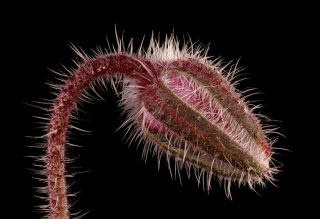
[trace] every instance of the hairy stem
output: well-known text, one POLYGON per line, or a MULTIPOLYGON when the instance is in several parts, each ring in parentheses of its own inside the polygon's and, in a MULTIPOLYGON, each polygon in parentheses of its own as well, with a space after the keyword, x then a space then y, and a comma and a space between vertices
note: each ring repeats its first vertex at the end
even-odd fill
POLYGON ((66 180, 65 159, 65 148, 67 135, 67 131, 69 126, 71 113, 84 90, 88 88, 91 83, 103 76, 110 75, 117 73, 121 73, 139 80, 138 75, 142 74, 144 69, 141 66, 141 62, 129 55, 120 53, 103 57, 93 60, 88 60, 74 72, 62 87, 60 92, 53 105, 50 120, 48 127, 47 142, 46 169, 48 188, 49 203, 50 207, 49 212, 49 217, 55 219, 68 219, 70 216, 68 200, 67 198, 68 194, 66 180))

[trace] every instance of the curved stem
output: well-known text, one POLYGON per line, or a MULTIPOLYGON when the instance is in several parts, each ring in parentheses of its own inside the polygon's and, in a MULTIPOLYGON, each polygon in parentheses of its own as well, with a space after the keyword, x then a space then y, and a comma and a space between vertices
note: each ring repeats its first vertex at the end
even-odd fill
POLYGON ((88 88, 90 84, 102 76, 108 75, 112 76, 115 73, 122 73, 130 77, 140 80, 146 70, 141 66, 141 62, 133 57, 126 54, 113 54, 93 60, 90 60, 86 62, 66 81, 53 105, 52 112, 48 126, 47 141, 46 171, 48 187, 49 205, 49 217, 55 219, 67 219, 70 217, 67 188, 65 176, 66 176, 65 163, 65 149, 67 133, 67 130, 69 126, 71 113, 84 90, 88 88))

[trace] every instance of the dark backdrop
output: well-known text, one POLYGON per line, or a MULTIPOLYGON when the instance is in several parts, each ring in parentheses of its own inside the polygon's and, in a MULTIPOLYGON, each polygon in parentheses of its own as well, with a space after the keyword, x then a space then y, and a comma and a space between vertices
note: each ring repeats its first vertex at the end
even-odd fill
POLYGON ((280 131, 286 138, 281 137, 275 147, 287 148, 292 152, 280 151, 276 158, 283 163, 282 171, 276 177, 276 187, 268 183, 265 189, 257 188, 258 194, 246 188, 232 187, 233 201, 229 200, 225 197, 223 189, 216 181, 212 182, 212 191, 208 194, 197 186, 196 178, 187 179, 186 174, 182 174, 182 187, 177 179, 172 181, 164 161, 158 172, 156 158, 149 157, 146 164, 141 160, 141 148, 134 142, 129 149, 123 138, 124 131, 115 131, 124 119, 117 105, 117 98, 111 90, 102 94, 105 100, 82 106, 84 112, 79 115, 84 120, 81 126, 93 132, 89 135, 75 134, 71 136, 84 147, 70 151, 73 155, 78 157, 75 171, 90 171, 76 176, 71 191, 78 192, 75 210, 90 211, 84 218, 125 218, 127 214, 133 218, 174 217, 204 217, 215 218, 235 216, 239 218, 245 217, 278 216, 301 213, 307 215, 314 211, 310 197, 315 194, 316 181, 314 168, 317 162, 311 156, 316 153, 312 124, 316 118, 312 112, 316 107, 312 96, 316 89, 311 86, 315 72, 306 70, 311 62, 312 54, 306 50, 314 48, 309 44, 312 37, 312 12, 306 7, 298 5, 218 5, 214 3, 185 3, 179 6, 162 2, 146 3, 149 4, 123 3, 83 4, 77 3, 71 7, 66 5, 15 5, 10 8, 11 14, 3 17, 5 42, 3 46, 9 48, 5 62, 7 80, 3 80, 4 96, 10 98, 2 106, 10 111, 3 119, 9 122, 6 129, 11 134, 9 144, 14 154, 9 156, 3 153, 4 169, 10 171, 7 180, 9 187, 2 188, 10 194, 6 200, 9 207, 5 208, 12 216, 7 218, 37 218, 34 206, 42 203, 34 195, 33 187, 40 184, 31 177, 32 160, 24 156, 38 155, 39 151, 25 147, 35 141, 24 136, 35 135, 41 133, 34 115, 41 115, 41 111, 27 105, 40 98, 53 98, 45 82, 54 80, 54 76, 47 68, 57 70, 62 69, 61 64, 73 67, 72 60, 76 57, 69 47, 70 43, 80 46, 85 51, 89 53, 98 46, 107 47, 106 36, 113 44, 115 23, 119 33, 124 32, 124 38, 127 43, 133 37, 136 47, 144 35, 149 39, 151 32, 160 33, 162 39, 173 30, 178 37, 188 36, 204 44, 212 44, 208 55, 216 57, 221 56, 227 61, 240 59, 240 65, 246 67, 245 71, 250 79, 241 83, 240 88, 257 87, 263 94, 256 97, 265 107, 261 111, 273 119, 279 120, 280 131))

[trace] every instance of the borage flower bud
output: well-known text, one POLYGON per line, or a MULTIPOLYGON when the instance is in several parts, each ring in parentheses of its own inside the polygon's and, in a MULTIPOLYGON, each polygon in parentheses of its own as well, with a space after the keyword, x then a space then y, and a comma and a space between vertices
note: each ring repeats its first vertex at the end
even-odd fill
POLYGON ((75 49, 79 56, 84 60, 62 86, 52 85, 59 88, 58 96, 53 103, 46 136, 47 142, 47 153, 44 159, 46 163, 44 172, 46 177, 50 208, 48 210, 51 218, 70 218, 66 180, 65 161, 65 146, 67 142, 67 131, 70 126, 70 119, 78 101, 87 99, 86 90, 94 88, 95 82, 102 82, 121 83, 123 90, 119 93, 121 97, 121 105, 128 116, 124 124, 131 133, 131 140, 138 140, 144 142, 143 156, 147 156, 150 152, 158 157, 159 163, 163 154, 167 158, 170 170, 170 159, 175 158, 175 172, 179 172, 184 166, 190 175, 190 169, 194 168, 198 181, 206 184, 209 191, 211 178, 214 176, 225 183, 226 194, 230 197, 230 186, 232 181, 242 184, 246 184, 253 189, 255 184, 263 184, 267 180, 272 180, 272 175, 277 169, 271 165, 272 154, 271 143, 264 131, 258 118, 248 106, 241 95, 237 93, 229 78, 233 76, 236 70, 225 75, 222 68, 207 58, 206 51, 194 47, 192 43, 190 47, 184 45, 181 49, 178 42, 174 37, 170 37, 161 45, 152 39, 148 51, 143 53, 141 47, 137 53, 126 52, 123 47, 123 42, 118 40, 119 50, 105 54, 99 54, 94 58, 90 58, 75 49))
POLYGON ((139 99, 145 109, 139 120, 139 124, 142 128, 142 133, 155 145, 157 150, 175 158, 179 168, 184 164, 200 169, 199 175, 206 173, 206 182, 209 190, 212 175, 216 176, 221 180, 228 180, 227 193, 230 197, 230 181, 236 181, 240 183, 246 183, 251 187, 256 183, 263 183, 263 180, 269 178, 272 170, 269 166, 271 151, 268 141, 257 119, 228 81, 221 74, 218 68, 200 62, 192 57, 187 59, 175 60, 163 63, 154 82, 145 89, 139 99))

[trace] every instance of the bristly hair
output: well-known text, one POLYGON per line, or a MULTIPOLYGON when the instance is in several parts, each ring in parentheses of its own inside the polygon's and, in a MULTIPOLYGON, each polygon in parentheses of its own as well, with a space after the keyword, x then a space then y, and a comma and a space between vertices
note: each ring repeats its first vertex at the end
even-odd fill
MULTIPOLYGON (((230 186, 232 182, 242 185, 248 185, 253 191, 256 184, 264 185, 266 180, 273 183, 273 175, 279 171, 277 161, 271 160, 271 165, 263 179, 254 174, 244 173, 229 163, 217 158, 204 160, 203 163, 210 163, 211 169, 204 169, 198 158, 204 156, 202 150, 195 150, 188 141, 168 130, 165 125, 157 124, 157 120, 150 114, 139 98, 140 89, 146 89, 138 81, 128 77, 120 72, 116 72, 111 75, 105 75, 90 83, 81 95, 75 107, 82 103, 92 103, 103 98, 97 89, 105 90, 110 84, 120 99, 120 106, 126 115, 126 119, 119 129, 124 128, 124 137, 129 144, 135 142, 144 146, 142 154, 143 159, 147 159, 149 154, 157 157, 159 168, 161 157, 166 158, 171 176, 180 179, 180 170, 184 167, 189 178, 192 168, 199 184, 209 191, 211 187, 211 178, 215 176, 212 169, 213 165, 230 172, 230 176, 216 175, 219 182, 224 184, 226 195, 231 198, 230 186), (156 139, 152 139, 153 135, 157 136, 160 132, 168 143, 168 150, 164 149, 156 139), (152 135, 148 132, 152 125, 157 125, 162 128, 152 135), (187 162, 186 157, 190 153, 190 159, 195 159, 195 162, 187 162), (174 159, 174 170, 171 169, 172 159, 174 159), (176 156, 175 152, 180 153, 184 156, 176 156), (232 175, 242 175, 233 179, 232 175)), ((82 61, 75 61, 76 69, 66 69, 66 73, 53 71, 61 82, 48 84, 55 90, 56 100, 35 102, 41 109, 45 110, 45 117, 36 117, 43 121, 45 126, 43 135, 34 138, 45 140, 37 146, 43 150, 47 150, 46 145, 48 137, 55 133, 51 132, 47 126, 51 113, 55 110, 54 104, 69 78, 74 75, 75 71, 89 62, 115 54, 123 54, 128 55, 148 73, 143 76, 146 81, 153 81, 157 76, 147 64, 141 61, 142 58, 157 63, 172 62, 178 60, 196 60, 208 68, 221 75, 225 84, 238 94, 239 103, 244 109, 255 117, 258 124, 267 136, 274 134, 278 135, 277 127, 270 125, 271 120, 255 111, 261 107, 250 102, 247 98, 254 94, 250 89, 240 93, 235 87, 239 81, 238 74, 241 70, 238 66, 238 62, 230 62, 225 64, 221 59, 212 60, 208 55, 209 46, 204 46, 194 43, 190 40, 181 44, 173 34, 166 36, 164 43, 162 43, 152 35, 148 48, 144 50, 142 41, 136 53, 133 47, 133 40, 126 47, 123 37, 119 38, 116 31, 117 47, 112 47, 108 41, 109 49, 104 51, 99 47, 92 57, 71 43, 71 48, 82 61), (52 106, 48 109, 48 103, 52 106)), ((229 114, 224 112, 223 107, 212 101, 208 89, 211 85, 205 86, 194 80, 190 80, 189 76, 181 74, 178 79, 181 86, 176 88, 177 79, 173 80, 165 75, 161 78, 168 88, 172 89, 177 97, 181 99, 184 103, 188 103, 190 95, 197 95, 201 100, 206 100, 207 105, 202 105, 196 108, 201 116, 212 122, 219 124, 218 119, 210 117, 210 110, 217 109, 218 114, 233 127, 238 127, 238 122, 229 114), (180 89, 188 89, 183 91, 180 89)), ((228 135, 242 146, 242 149, 268 167, 269 159, 261 147, 257 147, 254 139, 248 137, 248 133, 239 126, 239 129, 228 129, 228 135)), ((42 183, 47 183, 47 153, 42 156, 36 158, 35 164, 37 177, 42 183)), ((50 212, 48 200, 48 186, 43 186, 37 190, 42 194, 38 197, 48 202, 38 208, 46 214, 50 212)), ((277 139, 273 137, 266 137, 270 148, 277 139)), ((75 218, 80 218, 84 215, 82 211, 72 215, 75 218)), ((76 110, 72 110, 71 120, 77 119, 76 110)), ((69 129, 83 130, 69 123, 69 129)), ((68 147, 79 146, 69 142, 65 142, 68 147)), ((75 174, 71 173, 64 176, 70 179, 75 174)), ((70 163, 74 160, 65 158, 66 163, 70 163)), ((271 147, 271 157, 275 152, 271 147)))

